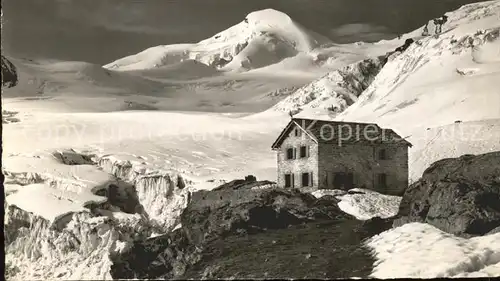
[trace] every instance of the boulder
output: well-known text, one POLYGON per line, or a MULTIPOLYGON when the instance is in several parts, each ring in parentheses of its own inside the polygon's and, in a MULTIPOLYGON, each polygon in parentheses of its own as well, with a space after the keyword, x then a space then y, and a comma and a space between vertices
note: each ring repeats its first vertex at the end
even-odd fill
POLYGON ((479 155, 464 155, 458 158, 440 160, 434 163, 424 171, 422 178, 410 186, 404 194, 394 226, 396 227, 409 222, 423 222, 428 223, 448 233, 464 237, 483 235, 500 226, 500 151, 479 155))

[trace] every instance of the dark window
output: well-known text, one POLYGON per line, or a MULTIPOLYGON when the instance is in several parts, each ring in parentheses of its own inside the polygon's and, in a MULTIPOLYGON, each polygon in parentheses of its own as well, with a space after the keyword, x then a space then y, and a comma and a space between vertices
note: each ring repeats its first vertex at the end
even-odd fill
POLYGON ((302 186, 304 187, 311 186, 312 180, 312 173, 302 173, 302 186))
POLYGON ((379 152, 379 159, 382 160, 386 160, 387 158, 387 156, 386 149, 380 149, 379 152))
POLYGON ((300 157, 303 158, 304 158, 308 157, 308 152, 307 154, 308 147, 306 146, 301 146, 300 149, 300 157))
POLYGON ((288 148, 287 151, 286 156, 287 154, 286 158, 287 160, 294 159, 294 149, 292 148, 288 148))
POLYGON ((386 187, 387 183, 387 175, 383 173, 382 173, 378 175, 378 185, 381 187, 386 187))
POLYGON ((285 174, 285 187, 290 188, 288 187, 292 187, 292 175, 290 174, 285 174))
POLYGON ((294 131, 296 137, 300 137, 301 135, 301 133, 300 129, 296 128, 294 131))

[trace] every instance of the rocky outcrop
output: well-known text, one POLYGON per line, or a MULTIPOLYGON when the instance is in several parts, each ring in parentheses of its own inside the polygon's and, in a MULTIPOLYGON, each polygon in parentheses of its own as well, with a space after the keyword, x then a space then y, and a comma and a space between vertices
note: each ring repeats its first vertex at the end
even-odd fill
POLYGON ((211 191, 199 191, 192 194, 190 202, 180 217, 181 227, 169 234, 148 239, 137 243, 123 254, 114 256, 111 271, 112 278, 231 278, 337 278, 369 276, 374 261, 367 249, 361 247, 361 240, 390 228, 393 221, 378 219, 361 222, 340 210, 335 200, 327 196, 317 199, 313 195, 293 190, 275 188, 255 189, 256 185, 268 185, 268 182, 261 182, 250 180, 233 181, 211 191))
POLYGON ((391 59, 400 54, 404 52, 415 42, 414 39, 410 38, 409 38, 407 39, 406 39, 404 44, 398 47, 393 51, 386 53, 384 60, 384 64, 388 62, 391 59))
POLYGON ((305 86, 300 88, 278 103, 273 108, 273 110, 284 112, 296 112, 310 108, 320 108, 328 110, 334 113, 341 112, 354 103, 357 99, 369 86, 383 67, 387 59, 383 56, 374 58, 363 60, 331 72, 305 86))
POLYGON ((8 60, 7 58, 2 55, 1 58, 1 69, 2 83, 2 87, 5 87, 10 88, 16 86, 18 83, 18 77, 17 70, 13 63, 8 60))
POLYGON ((500 151, 479 155, 465 155, 458 158, 440 160, 432 164, 429 168, 425 170, 421 179, 410 186, 404 194, 394 226, 398 226, 410 222, 424 222, 432 225, 448 233, 466 237, 485 234, 500 226, 500 151))
MULTIPOLYGON (((134 196, 141 205, 140 210, 135 210, 148 218, 150 222, 166 230, 171 229, 178 224, 178 218, 188 201, 188 191, 185 187, 191 183, 183 179, 180 174, 175 175, 170 171, 166 171, 158 169, 149 169, 140 163, 120 160, 110 156, 103 156, 98 158, 96 164, 106 172, 114 176, 122 182, 132 186, 134 190, 134 196)), ((121 196, 127 198, 131 198, 131 196, 121 196)))

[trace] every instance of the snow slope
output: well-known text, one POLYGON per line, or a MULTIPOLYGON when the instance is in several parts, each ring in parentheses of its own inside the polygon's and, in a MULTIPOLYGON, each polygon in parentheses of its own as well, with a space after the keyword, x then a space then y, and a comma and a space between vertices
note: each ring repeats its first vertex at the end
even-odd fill
POLYGON ((416 223, 410 223, 397 228, 386 231, 369 239, 365 244, 373 250, 375 255, 378 260, 371 276, 375 278, 412 278, 489 277, 500 277, 500 233, 468 239, 460 238, 444 232, 428 224, 416 223))
POLYGON ((308 52, 321 45, 330 42, 327 38, 306 29, 291 19, 287 14, 271 9, 266 9, 248 14, 245 20, 209 38, 194 44, 179 44, 153 47, 134 55, 119 59, 104 66, 106 68, 121 70, 127 70, 148 69, 176 63, 189 59, 199 61, 207 65, 229 70, 242 71, 262 67, 278 62, 285 58, 294 56, 301 52, 308 52))

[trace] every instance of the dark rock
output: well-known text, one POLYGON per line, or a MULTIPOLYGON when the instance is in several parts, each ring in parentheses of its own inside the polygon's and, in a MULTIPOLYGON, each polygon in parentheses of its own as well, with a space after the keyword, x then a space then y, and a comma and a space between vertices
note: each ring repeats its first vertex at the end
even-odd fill
POLYGON ((408 49, 410 45, 414 43, 415 41, 411 38, 407 38, 409 39, 406 39, 404 44, 398 47, 393 51, 388 52, 383 59, 383 63, 386 64, 391 56, 396 53, 402 53, 408 49))
POLYGON ((252 178, 248 178, 251 176, 247 176, 244 180, 242 179, 234 180, 230 182, 222 184, 222 185, 213 189, 213 191, 219 191, 224 189, 232 190, 236 190, 245 188, 246 189, 250 189, 254 187, 272 184, 274 184, 274 182, 268 181, 257 181, 252 178))
POLYGON ((440 160, 434 163, 424 171, 422 178, 407 189, 403 197, 397 217, 394 223, 394 227, 410 222, 425 222, 449 233, 465 237, 485 234, 500 226, 500 151, 479 155, 464 155, 458 158, 440 160))
POLYGON ((378 234, 387 230, 391 229, 394 221, 394 218, 385 218, 385 219, 378 217, 374 217, 374 218, 364 221, 363 224, 365 230, 369 235, 370 236, 378 234))
POLYGON ((253 175, 249 175, 245 177, 245 181, 248 182, 256 182, 257 180, 255 176, 253 175))
POLYGON ((404 52, 413 42, 414 44, 414 40, 411 38, 407 38, 409 39, 406 39, 404 44, 401 46, 395 49, 395 52, 404 52))
POLYGON ((95 161, 92 161, 92 156, 79 153, 71 149, 67 149, 69 150, 57 151, 52 153, 52 154, 57 160, 66 165, 93 165, 95 161))
POLYGON ((347 193, 350 194, 367 194, 365 192, 352 190, 348 190, 347 193))
POLYGON ((282 277, 299 278, 330 278, 367 277, 371 272, 374 260, 369 250, 362 246, 361 241, 390 227, 391 222, 375 219, 371 222, 361 222, 340 210, 334 196, 327 196, 317 199, 311 194, 288 189, 264 189, 252 190, 251 187, 268 182, 259 182, 236 180, 209 191, 194 192, 190 201, 180 218, 182 227, 169 234, 137 243, 122 255, 112 257, 113 264, 111 272, 114 279, 133 278, 178 278, 182 279, 191 278, 278 278, 282 277), (307 253, 313 253, 309 259, 303 259, 307 253))
POLYGON ((212 65, 215 67, 219 68, 223 67, 229 63, 231 62, 231 60, 223 58, 219 58, 219 59, 213 62, 212 65))

